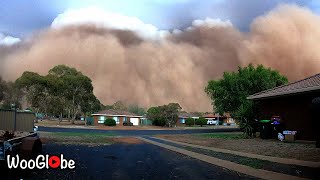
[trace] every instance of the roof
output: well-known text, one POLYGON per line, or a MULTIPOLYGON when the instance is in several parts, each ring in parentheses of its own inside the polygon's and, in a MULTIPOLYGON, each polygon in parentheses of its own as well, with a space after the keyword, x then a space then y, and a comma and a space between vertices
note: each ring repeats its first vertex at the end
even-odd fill
POLYGON ((181 112, 177 115, 181 118, 195 117, 199 117, 200 116, 194 113, 181 112))
POLYGON ((317 74, 315 75, 302 80, 284 85, 280 86, 270 89, 251 95, 246 99, 260 99, 272 97, 276 97, 280 96, 289 95, 314 91, 319 91, 320 89, 320 74, 317 74))
POLYGON ((119 110, 107 109, 109 110, 103 110, 93 114, 91 115, 102 115, 117 116, 122 116, 137 117, 143 117, 136 114, 130 112, 119 110))
POLYGON ((204 115, 204 118, 212 118, 219 117, 214 114, 211 113, 209 114, 204 115))

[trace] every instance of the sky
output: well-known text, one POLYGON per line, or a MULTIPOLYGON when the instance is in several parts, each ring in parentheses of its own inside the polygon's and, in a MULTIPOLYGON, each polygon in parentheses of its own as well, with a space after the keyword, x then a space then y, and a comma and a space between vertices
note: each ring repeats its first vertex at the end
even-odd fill
POLYGON ((320 0, 314 0, 200 0, 142 0, 138 1, 130 0, 57 0, 53 1, 37 0, 0 0, 0 76, 7 81, 12 81, 21 76, 22 72, 29 71, 45 74, 53 67, 59 64, 64 64, 78 69, 92 79, 95 95, 105 104, 110 104, 120 100, 141 105, 147 107, 175 102, 180 103, 186 110, 195 111, 212 110, 211 101, 203 90, 209 80, 220 78, 225 71, 234 71, 240 66, 245 66, 251 63, 255 65, 260 64, 278 70, 292 81, 304 78, 320 72, 320 55, 319 51, 320 25, 320 0))
MULTIPOLYGON (((152 25, 160 30, 165 30, 182 29, 191 25, 194 20, 207 18, 218 19, 225 21, 230 20, 234 26, 243 31, 247 31, 251 22, 254 18, 267 12, 279 4, 284 3, 294 3, 308 8, 319 15, 320 11, 320 2, 317 0, 299 0, 295 1, 291 0, 270 0, 266 1, 252 0, 187 0, 119 0, 57 0, 53 1, 27 0, 0 0, 0 39, 7 39, 6 42, 12 38, 13 42, 19 42, 18 38, 22 38, 40 30, 50 27, 53 21, 60 15, 71 9, 76 10, 88 8, 99 8, 100 11, 104 11, 108 13, 113 13, 134 18, 138 18, 143 23, 152 25)), ((91 13, 88 10, 83 12, 91 13)))

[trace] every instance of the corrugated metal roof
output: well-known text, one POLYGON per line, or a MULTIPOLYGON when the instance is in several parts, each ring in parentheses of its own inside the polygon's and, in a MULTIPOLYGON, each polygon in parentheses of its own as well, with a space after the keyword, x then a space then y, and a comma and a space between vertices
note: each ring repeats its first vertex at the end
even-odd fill
POLYGON ((247 98, 248 99, 259 99, 271 97, 287 95, 306 92, 312 91, 316 91, 320 90, 320 74, 317 74, 315 75, 302 80, 284 85, 276 87, 272 89, 266 90, 252 95, 247 98))

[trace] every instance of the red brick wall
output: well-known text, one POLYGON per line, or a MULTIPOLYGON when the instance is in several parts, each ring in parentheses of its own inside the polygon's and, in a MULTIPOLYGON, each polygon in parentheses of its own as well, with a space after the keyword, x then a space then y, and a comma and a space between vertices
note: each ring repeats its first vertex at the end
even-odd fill
POLYGON ((274 115, 279 115, 283 120, 285 124, 287 130, 294 130, 298 131, 297 138, 307 140, 315 140, 316 132, 320 130, 316 122, 317 120, 312 117, 312 110, 311 106, 312 99, 319 95, 316 93, 307 93, 309 94, 292 95, 292 96, 273 98, 262 100, 260 100, 260 109, 262 112, 259 117, 259 119, 270 119, 274 115))
POLYGON ((98 120, 99 116, 95 116, 93 117, 94 119, 94 126, 98 126, 99 124, 98 125, 98 120))
POLYGON ((123 126, 123 121, 124 117, 119 117, 119 124, 117 125, 122 126, 123 126))

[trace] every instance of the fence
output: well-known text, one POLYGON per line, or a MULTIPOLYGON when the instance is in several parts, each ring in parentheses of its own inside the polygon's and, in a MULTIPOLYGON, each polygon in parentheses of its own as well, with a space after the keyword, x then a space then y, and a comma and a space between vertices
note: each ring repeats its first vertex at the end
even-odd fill
POLYGON ((152 121, 144 118, 141 118, 141 125, 152 125, 152 121))
POLYGON ((15 125, 16 127, 16 131, 22 131, 29 132, 33 132, 35 114, 30 112, 16 112, 16 114, 14 110, 4 110, 0 109, 0 130, 14 130, 15 125), (15 122, 15 115, 16 117, 16 125, 15 122))

